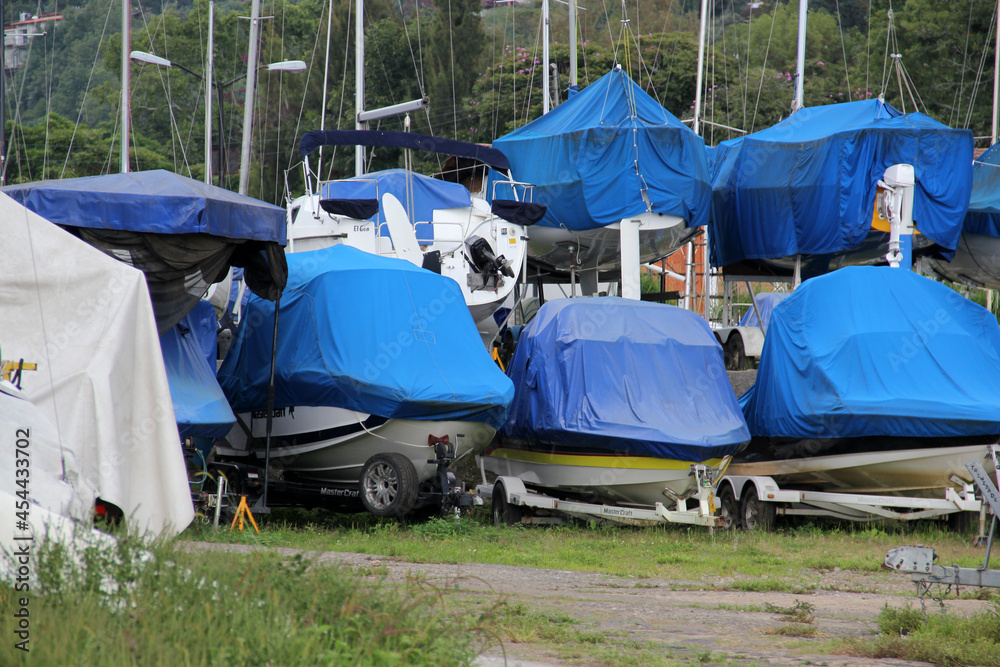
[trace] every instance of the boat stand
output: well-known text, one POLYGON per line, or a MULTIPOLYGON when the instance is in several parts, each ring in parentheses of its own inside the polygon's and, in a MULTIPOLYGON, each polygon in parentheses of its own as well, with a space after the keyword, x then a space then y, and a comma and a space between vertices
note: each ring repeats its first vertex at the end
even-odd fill
MULTIPOLYGON (((886 554, 882 568, 902 572, 909 572, 912 580, 918 587, 922 605, 927 598, 943 604, 943 599, 954 589, 957 595, 962 586, 1000 588, 1000 570, 989 568, 992 547, 1000 514, 1000 492, 980 462, 974 460, 966 465, 982 497, 991 508, 993 515, 986 545, 986 551, 983 564, 976 568, 935 565, 936 555, 933 548, 920 545, 896 547, 886 554)), ((996 480, 1000 485, 1000 445, 991 445, 991 454, 996 480)))

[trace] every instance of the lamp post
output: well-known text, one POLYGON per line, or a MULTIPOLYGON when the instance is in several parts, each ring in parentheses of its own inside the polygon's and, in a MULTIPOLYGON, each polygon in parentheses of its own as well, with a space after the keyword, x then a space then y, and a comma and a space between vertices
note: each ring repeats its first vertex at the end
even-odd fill
MULTIPOLYGON (((224 83, 211 82, 216 91, 219 121, 219 133, 217 141, 220 163, 219 185, 222 185, 227 163, 226 153, 223 146, 224 134, 223 90, 237 82, 246 78, 248 74, 244 73, 224 83)), ((192 76, 201 81, 206 81, 205 77, 180 64, 146 52, 138 51, 132 51, 130 55, 131 59, 141 63, 154 65, 169 68, 176 68, 192 76)), ((266 69, 271 72, 275 71, 293 73, 300 72, 306 69, 305 61, 293 60, 261 65, 256 70, 266 69)), ((211 127, 211 104, 206 103, 206 117, 205 122, 207 127, 211 127)), ((210 169, 210 148, 206 145, 206 170, 210 169)), ((252 104, 253 100, 247 99, 246 104, 252 104)))

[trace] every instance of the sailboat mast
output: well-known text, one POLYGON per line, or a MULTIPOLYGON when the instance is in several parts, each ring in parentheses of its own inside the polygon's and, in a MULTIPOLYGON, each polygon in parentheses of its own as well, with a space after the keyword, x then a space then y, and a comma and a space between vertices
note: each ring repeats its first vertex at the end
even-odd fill
POLYGON ((129 145, 130 123, 130 32, 131 14, 130 10, 131 0, 122 0, 122 69, 121 108, 121 134, 120 173, 129 173, 129 145))
POLYGON ((212 111, 214 67, 214 2, 210 1, 208 9, 208 33, 206 55, 205 100, 205 132, 204 136, 205 146, 204 150, 205 162, 204 182, 210 185, 212 181, 212 156, 213 134, 212 111))
MULTIPOLYGON (((364 125, 359 116, 365 109, 365 94, 364 63, 365 51, 364 47, 363 0, 356 0, 355 33, 355 50, 356 108, 356 130, 364 129, 364 125)), ((365 151, 363 146, 357 145, 355 149, 355 176, 360 176, 364 174, 365 151)))
POLYGON ((696 80, 696 92, 692 128, 695 134, 700 134, 700 124, 699 124, 702 101, 703 78, 704 66, 704 59, 707 24, 708 0, 701 0, 700 14, 699 48, 698 52, 696 80))
POLYGON ((799 11, 797 57, 795 87, 795 95, 792 107, 792 112, 798 111, 804 107, 804 96, 803 91, 806 36, 808 0, 799 0, 799 11))
POLYGON ((252 125, 254 104, 259 41, 260 9, 260 0, 253 0, 251 12, 250 39, 245 102, 244 107, 244 118, 239 188, 238 193, 246 195, 248 191, 250 163, 250 152, 252 137, 252 125))
POLYGON ((577 11, 576 0, 569 0, 569 44, 570 60, 569 89, 572 93, 578 90, 577 42, 577 11))
POLYGON ((1000 118, 998 118, 998 112, 1000 112, 1000 0, 997 1, 997 22, 995 28, 996 34, 995 49, 994 72, 994 85, 993 98, 992 121, 991 146, 997 143, 998 137, 998 123, 1000 123, 1000 118))
POLYGON ((547 114, 550 109, 550 85, 549 81, 550 77, 549 32, 549 4, 548 0, 543 0, 542 5, 543 35, 543 71, 542 75, 543 83, 543 114, 547 114))

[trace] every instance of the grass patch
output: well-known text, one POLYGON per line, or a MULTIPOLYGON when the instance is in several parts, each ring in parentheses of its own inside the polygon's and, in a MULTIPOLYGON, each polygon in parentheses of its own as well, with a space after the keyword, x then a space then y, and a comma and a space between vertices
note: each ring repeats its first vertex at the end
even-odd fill
POLYGON ((773 628, 768 628, 764 630, 764 634, 771 635, 793 637, 823 637, 824 635, 817 630, 814 626, 808 624, 796 623, 789 623, 789 624, 773 628))
MULTIPOLYGON (((78 561, 57 545, 37 544, 33 568, 40 580, 30 593, 31 635, 30 653, 10 656, 11 664, 86 665, 289 665, 469 665, 486 640, 482 617, 450 613, 443 601, 444 592, 416 581, 397 586, 360 579, 347 571, 332 567, 312 567, 309 559, 268 554, 187 553, 175 551, 171 543, 147 546, 123 536, 116 548, 89 548, 78 561)), ((0 616, 11 619, 23 594, 0 584, 0 616)))
POLYGON ((815 619, 815 605, 802 600, 796 600, 792 607, 783 607, 769 603, 765 603, 764 612, 778 614, 784 617, 781 620, 794 623, 807 624, 813 623, 815 619))
POLYGON ((884 607, 877 621, 880 633, 876 638, 847 640, 839 644, 839 649, 850 655, 873 658, 890 658, 927 662, 952 667, 975 665, 986 667, 1000 666, 1000 602, 994 601, 990 609, 966 618, 948 614, 930 613, 925 616, 922 611, 909 607, 884 607))

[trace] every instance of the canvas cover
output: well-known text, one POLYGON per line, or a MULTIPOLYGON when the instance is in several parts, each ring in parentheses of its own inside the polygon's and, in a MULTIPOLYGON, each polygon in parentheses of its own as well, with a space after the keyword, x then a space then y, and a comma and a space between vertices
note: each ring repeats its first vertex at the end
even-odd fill
MULTIPOLYGON (((469 421, 501 426, 513 395, 513 386, 486 352, 457 282, 401 260, 373 255, 341 244, 325 249, 288 255, 289 282, 280 304, 275 386, 275 406, 331 406, 389 418, 469 421)), ((217 376, 235 411, 266 409, 274 322, 274 304, 252 295, 244 308, 237 334, 217 376)))
POLYGON ((973 183, 970 203, 962 231, 994 237, 1000 237, 1000 144, 995 144, 978 158, 973 165, 973 183))
POLYGON ((216 377, 217 336, 218 326, 214 307, 207 301, 201 301, 180 323, 159 337, 180 437, 205 437, 220 438, 225 437, 236 423, 236 419, 223 393, 216 377))
POLYGON ((791 294, 787 292, 770 292, 768 293, 759 293, 754 296, 754 301, 756 308, 750 307, 744 312, 739 321, 739 325, 753 327, 758 326, 758 312, 763 323, 762 329, 766 332, 773 309, 791 294))
POLYGON ((773 310, 754 386, 740 399, 753 436, 812 438, 879 436, 920 437, 952 437, 1000 434, 1000 328, 994 315, 943 284, 906 270, 883 267, 849 267, 805 281, 792 295, 773 310))
MULTIPOLYGON (((616 68, 543 116, 494 141, 493 146, 507 154, 515 180, 534 184, 533 202, 547 206, 547 213, 536 225, 577 230, 599 228, 648 211, 682 217, 690 227, 708 224, 711 189, 703 140, 645 92, 620 69, 616 68)), ((510 198, 510 192, 499 186, 495 196, 510 198)), ((496 174, 491 172, 491 181, 497 181, 496 174)))
POLYGON ((913 165, 916 181, 913 218, 920 233, 950 252, 956 248, 972 187, 972 133, 968 130, 954 130, 920 113, 904 114, 877 99, 802 109, 771 128, 723 143, 712 150, 712 223, 710 237, 712 265, 727 265, 747 259, 771 259, 790 256, 836 254, 858 245, 870 231, 877 185, 888 167, 901 163, 913 165))
POLYGON ((572 445, 576 449, 690 461, 701 461, 738 452, 750 437, 725 370, 722 348, 704 320, 696 314, 673 306, 609 297, 578 299, 562 299, 546 302, 523 331, 508 371, 517 391, 502 435, 520 440, 572 445))
MULTIPOLYGON (((379 203, 384 194, 393 194, 403 205, 410 215, 411 223, 432 222, 434 209, 462 208, 471 206, 471 197, 468 189, 459 184, 439 180, 402 169, 391 169, 371 173, 355 178, 328 182, 323 184, 320 191, 320 199, 351 200, 374 200, 379 203), (408 205, 408 192, 412 192, 412 204, 408 205)), ((376 216, 379 223, 385 223, 384 215, 380 209, 376 216)))
POLYGON ((0 195, 0 220, 5 246, 17 251, 6 253, 0 265, 0 354, 3 358, 38 363, 38 371, 24 371, 21 384, 25 395, 56 428, 64 450, 71 452, 78 467, 77 476, 103 499, 120 507, 141 530, 174 533, 187 526, 194 514, 164 366, 146 283, 142 273, 101 253, 4 195, 0 195))

